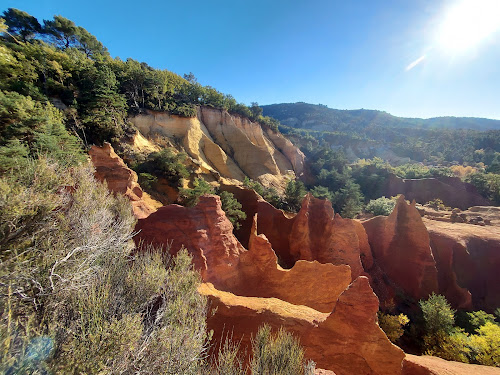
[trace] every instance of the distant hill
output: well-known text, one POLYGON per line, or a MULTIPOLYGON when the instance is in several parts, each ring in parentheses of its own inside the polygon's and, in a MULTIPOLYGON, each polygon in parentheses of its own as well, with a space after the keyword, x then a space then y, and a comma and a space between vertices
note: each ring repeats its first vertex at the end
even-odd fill
POLYGON ((297 103, 291 103, 275 104, 262 106, 264 115, 273 117, 277 119, 283 124, 291 127, 298 128, 321 131, 351 131, 355 128, 360 129, 372 128, 381 126, 385 127, 400 128, 434 128, 488 130, 500 130, 500 120, 495 120, 482 118, 464 117, 441 117, 426 119, 397 117, 383 111, 362 109, 356 110, 341 110, 329 108, 324 105, 318 105, 299 102, 297 103))

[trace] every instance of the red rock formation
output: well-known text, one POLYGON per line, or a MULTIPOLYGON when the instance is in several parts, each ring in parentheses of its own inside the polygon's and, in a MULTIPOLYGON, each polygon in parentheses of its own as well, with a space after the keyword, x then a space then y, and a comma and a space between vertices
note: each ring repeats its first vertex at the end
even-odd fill
POLYGON ((157 245, 170 244, 170 251, 173 255, 184 245, 192 255, 196 266, 201 272, 204 281, 213 283, 217 288, 243 296, 268 297, 275 297, 294 304, 310 306, 320 311, 329 312, 334 308, 337 299, 351 281, 351 272, 349 267, 345 265, 337 266, 315 262, 298 261, 291 270, 283 270, 277 263, 277 257, 265 235, 257 235, 257 220, 255 216, 250 241, 249 251, 245 250, 232 234, 232 226, 221 208, 220 198, 216 196, 203 196, 196 207, 190 208, 174 205, 163 207, 146 219, 138 221, 136 242, 157 245))
MULTIPOLYGON (((320 200, 309 194, 303 200, 301 209, 294 219, 292 230, 289 236, 290 253, 294 259, 315 260, 319 261, 320 263, 347 264, 351 267, 352 277, 354 279, 363 273, 363 269, 360 258, 360 240, 358 236, 359 228, 358 229, 351 219, 342 219, 339 215, 335 215, 331 203, 327 200, 320 200)), ((370 253, 365 247, 363 251, 370 253)))
POLYGON ((464 182, 459 177, 449 177, 418 179, 402 179, 394 175, 390 175, 385 186, 380 194, 388 197, 403 194, 407 199, 415 201, 422 204, 437 198, 441 199, 447 206, 463 209, 473 206, 490 206, 491 202, 479 194, 474 186, 464 182))
POLYGON ((185 207, 177 205, 171 205, 162 207, 145 219, 139 220, 135 228, 138 233, 135 238, 136 243, 145 242, 143 243, 170 247, 170 253, 175 254, 184 246, 191 254, 196 267, 201 271, 203 279, 216 285, 225 285, 226 280, 235 280, 240 253, 246 251, 233 235, 233 227, 222 210, 219 196, 201 196, 197 207, 185 207))
POLYGON ((403 375, 469 375, 473 374, 484 375, 500 375, 500 369, 490 366, 485 366, 449 361, 440 358, 429 356, 416 356, 407 354, 404 361, 403 370, 403 375))
POLYGON ((305 305, 322 312, 331 312, 334 308, 338 298, 351 282, 351 269, 346 265, 321 264, 317 262, 299 261, 289 270, 282 269, 277 263, 277 257, 272 248, 270 243, 264 235, 257 235, 257 215, 256 215, 250 239, 249 251, 241 254, 238 274, 241 281, 238 285, 228 286, 225 290, 241 296, 274 297, 298 305, 305 305))
MULTIPOLYGON (((426 298, 432 292, 438 292, 438 281, 436 265, 430 246, 429 235, 413 202, 411 205, 406 204, 404 197, 400 197, 392 213, 387 217, 379 216, 364 222, 363 225, 366 230, 377 267, 370 271, 374 280, 381 284, 383 279, 387 277, 394 286, 400 289, 415 300, 426 298)), ((376 292, 378 286, 374 285, 376 292)), ((380 286, 381 291, 384 286, 380 286)))
POLYGON ((430 235, 430 241, 437 265, 439 274, 439 292, 445 296, 455 308, 472 308, 476 310, 480 309, 492 312, 500 306, 500 254, 500 227, 483 227, 466 224, 441 222, 433 220, 424 220, 430 235))
POLYGON ((200 287, 201 293, 210 297, 212 310, 216 307, 216 313, 208 318, 209 329, 215 329, 215 339, 220 340, 226 332, 233 332, 233 340, 242 340, 243 347, 249 346, 251 336, 264 321, 275 328, 283 326, 298 335, 306 350, 306 355, 316 361, 319 367, 341 374, 399 374, 403 355, 400 349, 392 345, 377 325, 376 312, 378 308, 378 301, 365 277, 357 278, 352 284, 349 265, 337 265, 298 260, 290 270, 282 269, 277 263, 277 257, 265 235, 257 234, 258 213, 254 219, 249 241, 249 251, 245 250, 232 234, 232 226, 222 211, 219 196, 203 196, 196 207, 188 208, 175 205, 163 207, 145 219, 139 221, 135 229, 139 232, 135 241, 156 244, 170 244, 170 252, 175 254, 183 245, 193 254, 195 266, 201 270, 203 281, 212 283, 200 287))
POLYGON ((337 374, 378 374, 383 375, 400 374, 404 353, 390 342, 376 323, 376 312, 378 308, 378 301, 365 277, 359 277, 339 298, 332 314, 321 313, 308 307, 295 305, 273 298, 242 297, 226 292, 218 291, 210 284, 202 284, 199 289, 202 294, 208 296, 212 308, 217 308, 217 313, 208 318, 208 328, 214 330, 214 342, 220 342, 226 332, 232 333, 233 340, 241 343, 242 351, 248 350, 251 338, 262 324, 266 323, 276 330, 282 326, 296 335, 305 349, 306 357, 315 361, 318 367, 333 371, 337 374))
POLYGON ((161 205, 149 198, 145 201, 145 196, 138 182, 137 174, 129 168, 117 154, 109 143, 104 143, 103 147, 93 146, 89 152, 92 162, 96 170, 95 177, 100 181, 106 181, 109 190, 118 193, 125 195, 131 202, 134 214, 139 219, 147 217, 156 210, 155 205, 161 205))

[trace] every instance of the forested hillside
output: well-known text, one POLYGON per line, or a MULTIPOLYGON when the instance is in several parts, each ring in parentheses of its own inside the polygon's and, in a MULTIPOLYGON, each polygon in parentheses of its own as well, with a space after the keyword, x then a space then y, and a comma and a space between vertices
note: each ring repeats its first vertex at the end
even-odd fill
POLYGON ((332 109, 325 106, 302 103, 290 103, 262 106, 265 115, 275 118, 282 123, 282 132, 292 135, 299 134, 323 140, 332 145, 342 145, 346 148, 351 147, 358 157, 364 158, 376 156, 377 149, 385 148, 389 149, 401 158, 409 158, 415 161, 431 163, 469 163, 482 162, 489 165, 496 156, 496 152, 500 151, 500 120, 495 120, 476 118, 465 118, 445 117, 425 119, 400 118, 381 111, 369 110, 342 110, 332 109))

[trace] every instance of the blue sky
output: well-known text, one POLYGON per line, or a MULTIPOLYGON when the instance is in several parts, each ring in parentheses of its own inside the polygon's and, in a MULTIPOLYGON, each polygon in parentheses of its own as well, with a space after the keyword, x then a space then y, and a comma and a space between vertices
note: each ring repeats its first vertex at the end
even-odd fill
MULTIPOLYGON (((443 23, 459 3, 472 0, 308 0, 275 0, 149 1, 106 1, 2 0, 2 10, 13 7, 26 11, 41 20, 59 14, 84 27, 107 46, 112 56, 124 59, 131 57, 157 68, 166 69, 182 74, 193 72, 201 84, 210 85, 246 104, 255 101, 261 104, 302 101, 342 109, 366 108, 384 110, 398 116, 415 117, 428 117, 449 115, 500 118, 500 26, 463 49, 449 49, 450 42, 439 42, 443 23)), ((474 29, 483 24, 482 15, 475 15, 474 21, 460 20, 474 29)), ((486 9, 486 14, 494 14, 498 9, 486 9)), ((460 41, 467 40, 467 35, 460 35, 460 41)), ((495 3, 499 0, 475 0, 495 3)))

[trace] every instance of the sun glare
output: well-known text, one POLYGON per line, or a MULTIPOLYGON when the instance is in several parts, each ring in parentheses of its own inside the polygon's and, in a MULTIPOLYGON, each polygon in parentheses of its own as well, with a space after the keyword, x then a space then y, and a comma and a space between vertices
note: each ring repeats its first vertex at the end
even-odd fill
POLYGON ((461 0, 449 9, 445 16, 437 35, 438 46, 442 49, 455 53, 466 51, 477 46, 488 37, 500 30, 500 0, 461 0))

